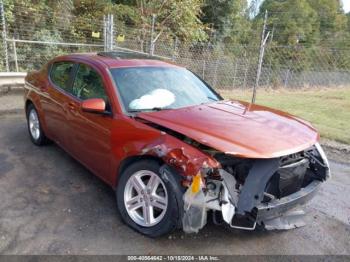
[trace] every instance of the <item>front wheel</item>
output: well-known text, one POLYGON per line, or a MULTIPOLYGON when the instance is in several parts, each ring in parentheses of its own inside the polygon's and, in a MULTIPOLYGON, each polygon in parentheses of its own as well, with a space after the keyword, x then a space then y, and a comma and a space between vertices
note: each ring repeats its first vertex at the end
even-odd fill
POLYGON ((135 230, 143 234, 151 237, 155 237, 172 232, 177 227, 180 217, 178 196, 174 191, 174 185, 163 179, 159 171, 160 166, 156 161, 145 160, 134 163, 130 166, 122 173, 117 189, 117 200, 118 208, 123 219, 126 224, 135 230))

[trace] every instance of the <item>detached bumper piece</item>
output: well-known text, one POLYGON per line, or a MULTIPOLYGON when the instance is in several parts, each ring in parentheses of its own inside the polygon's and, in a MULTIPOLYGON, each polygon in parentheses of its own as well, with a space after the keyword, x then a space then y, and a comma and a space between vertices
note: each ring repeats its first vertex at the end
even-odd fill
POLYGON ((203 175, 198 191, 194 193, 192 185, 184 195, 185 212, 183 218, 183 228, 185 232, 197 232, 206 224, 208 210, 214 211, 214 222, 222 221, 234 228, 249 230, 254 230, 257 225, 268 230, 284 230, 304 226, 303 218, 305 213, 300 207, 313 198, 323 181, 330 177, 329 165, 322 149, 318 144, 314 147, 299 154, 282 158, 266 159, 258 159, 251 162, 250 168, 243 182, 239 182, 239 177, 235 176, 235 172, 227 172, 234 169, 219 169, 216 175, 203 175))

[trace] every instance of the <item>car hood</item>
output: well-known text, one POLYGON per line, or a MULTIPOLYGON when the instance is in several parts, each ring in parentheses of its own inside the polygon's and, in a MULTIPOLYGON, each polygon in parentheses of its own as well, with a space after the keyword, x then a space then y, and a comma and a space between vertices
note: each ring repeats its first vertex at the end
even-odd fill
POLYGON ((147 112, 139 113, 138 117, 182 134, 187 136, 203 144, 225 153, 247 158, 273 158, 298 152, 308 148, 315 144, 319 138, 317 131, 307 122, 291 115, 283 112, 262 106, 254 105, 239 101, 221 101, 212 103, 171 110, 166 110, 155 112, 147 112))

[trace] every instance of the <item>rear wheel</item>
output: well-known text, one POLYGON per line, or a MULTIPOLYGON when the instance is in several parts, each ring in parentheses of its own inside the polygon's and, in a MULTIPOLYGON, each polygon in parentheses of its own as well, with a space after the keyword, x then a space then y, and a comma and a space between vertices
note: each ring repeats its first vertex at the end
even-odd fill
POLYGON ((41 125, 39 118, 38 112, 37 111, 33 104, 29 104, 26 111, 27 117, 27 124, 30 137, 32 142, 36 145, 40 146, 48 143, 48 140, 43 131, 41 125))
POLYGON ((160 166, 156 161, 142 160, 131 165, 122 173, 117 189, 117 198, 118 208, 123 219, 126 224, 135 230, 147 236, 154 237, 169 233, 174 230, 177 226, 180 218, 180 214, 178 206, 178 197, 169 181, 165 181, 159 171, 160 166))

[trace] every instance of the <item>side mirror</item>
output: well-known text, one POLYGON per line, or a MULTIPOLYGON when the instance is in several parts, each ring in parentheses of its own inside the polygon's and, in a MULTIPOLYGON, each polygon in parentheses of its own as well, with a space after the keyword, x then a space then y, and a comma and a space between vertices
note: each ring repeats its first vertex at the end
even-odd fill
POLYGON ((93 113, 104 114, 106 109, 106 104, 104 100, 100 98, 91 98, 93 99, 88 99, 83 101, 81 106, 82 110, 83 111, 93 113))

